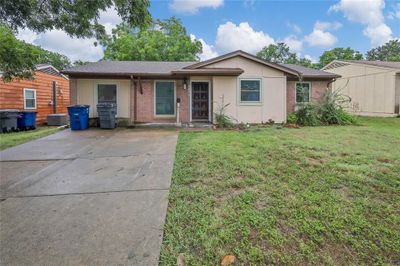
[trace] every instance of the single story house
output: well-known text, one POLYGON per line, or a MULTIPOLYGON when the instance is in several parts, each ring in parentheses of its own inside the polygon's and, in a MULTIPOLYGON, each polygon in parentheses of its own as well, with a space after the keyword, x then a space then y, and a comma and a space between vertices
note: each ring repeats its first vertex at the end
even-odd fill
POLYGON ((214 113, 219 111, 221 106, 226 105, 226 114, 231 117, 234 121, 248 123, 261 123, 270 120, 277 122, 285 122, 287 113, 295 110, 296 104, 302 104, 322 95, 329 85, 338 75, 293 65, 276 64, 261 59, 255 56, 239 50, 201 62, 159 62, 137 61, 102 61, 65 70, 62 72, 70 77, 71 104, 87 104, 91 106, 90 113, 91 118, 97 117, 96 107, 97 103, 106 102, 117 103, 117 118, 130 124, 139 123, 171 123, 214 122, 214 113))
POLYGON ((45 124, 47 121, 47 115, 55 113, 66 113, 70 100, 69 82, 68 78, 51 65, 45 64, 36 65, 36 69, 34 79, 30 80, 22 80, 16 79, 10 82, 4 82, 2 79, 0 74, 0 109, 14 109, 37 112, 37 124, 45 124))
POLYGON ((400 62, 369 61, 359 60, 334 60, 323 68, 325 71, 340 75, 342 77, 336 79, 332 85, 332 89, 339 90, 344 94, 350 96, 352 100, 348 107, 348 111, 359 115, 372 116, 395 116, 400 114, 400 62))

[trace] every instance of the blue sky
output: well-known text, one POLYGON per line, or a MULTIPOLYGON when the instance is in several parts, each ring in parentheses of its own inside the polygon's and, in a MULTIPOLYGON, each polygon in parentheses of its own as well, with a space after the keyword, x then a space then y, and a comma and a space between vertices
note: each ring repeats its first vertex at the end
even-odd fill
MULTIPOLYGON (((189 34, 202 41, 204 50, 200 57, 204 59, 237 49, 242 49, 252 53, 256 52, 266 45, 282 41, 286 42, 294 52, 316 61, 323 51, 335 47, 351 47, 364 53, 368 50, 389 40, 400 38, 400 0, 378 0, 290 1, 224 0, 152 0, 150 10, 153 17, 162 19, 174 16, 181 19, 189 34)), ((32 43, 38 44, 47 49, 67 54, 73 59, 94 60, 100 59, 102 55, 102 48, 93 46, 91 39, 81 40, 71 39, 62 32, 54 31, 38 35, 26 30, 22 30, 18 37, 32 43)), ((109 31, 121 21, 115 11, 110 10, 101 14, 101 20, 109 31)))

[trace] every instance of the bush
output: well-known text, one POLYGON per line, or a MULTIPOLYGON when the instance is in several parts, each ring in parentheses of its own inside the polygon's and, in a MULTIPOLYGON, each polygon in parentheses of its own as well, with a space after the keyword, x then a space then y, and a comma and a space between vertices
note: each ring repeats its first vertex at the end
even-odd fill
POLYGON ((287 123, 290 124, 296 124, 297 122, 297 120, 296 113, 289 113, 287 116, 287 123))
POLYGON ((215 113, 215 118, 217 123, 217 127, 220 128, 230 128, 234 127, 234 124, 230 118, 230 117, 225 114, 225 110, 228 105, 229 107, 229 103, 221 106, 220 105, 218 112, 215 113))
POLYGON ((317 105, 313 103, 309 103, 301 107, 296 113, 296 120, 298 124, 306 126, 317 126, 322 124, 320 115, 319 114, 317 105))
POLYGON ((296 120, 298 124, 306 126, 330 125, 334 124, 339 125, 355 124, 356 120, 354 116, 344 111, 344 106, 351 101, 351 98, 342 94, 338 91, 327 90, 324 95, 319 102, 315 103, 309 103, 300 108, 296 113, 296 120))

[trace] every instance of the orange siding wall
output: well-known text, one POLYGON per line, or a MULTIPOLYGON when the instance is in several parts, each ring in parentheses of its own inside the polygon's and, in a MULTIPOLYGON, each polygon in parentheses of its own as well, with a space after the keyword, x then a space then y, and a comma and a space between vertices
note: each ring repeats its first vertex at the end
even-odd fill
POLYGON ((50 104, 52 100, 52 82, 57 81, 57 113, 67 113, 67 107, 70 101, 69 81, 62 77, 48 74, 38 71, 37 70, 34 80, 20 80, 6 83, 0 80, 0 109, 13 109, 24 110, 24 103, 23 92, 24 88, 35 89, 36 91, 36 110, 30 109, 28 111, 37 111, 37 124, 42 124, 47 122, 47 115, 53 113, 53 106, 50 104))

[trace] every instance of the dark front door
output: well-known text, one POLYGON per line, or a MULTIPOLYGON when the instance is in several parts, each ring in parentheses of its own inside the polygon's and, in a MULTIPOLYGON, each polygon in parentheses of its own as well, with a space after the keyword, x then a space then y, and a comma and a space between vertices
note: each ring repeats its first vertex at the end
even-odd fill
POLYGON ((192 120, 207 120, 208 122, 209 116, 209 83, 207 82, 192 82, 192 120))

